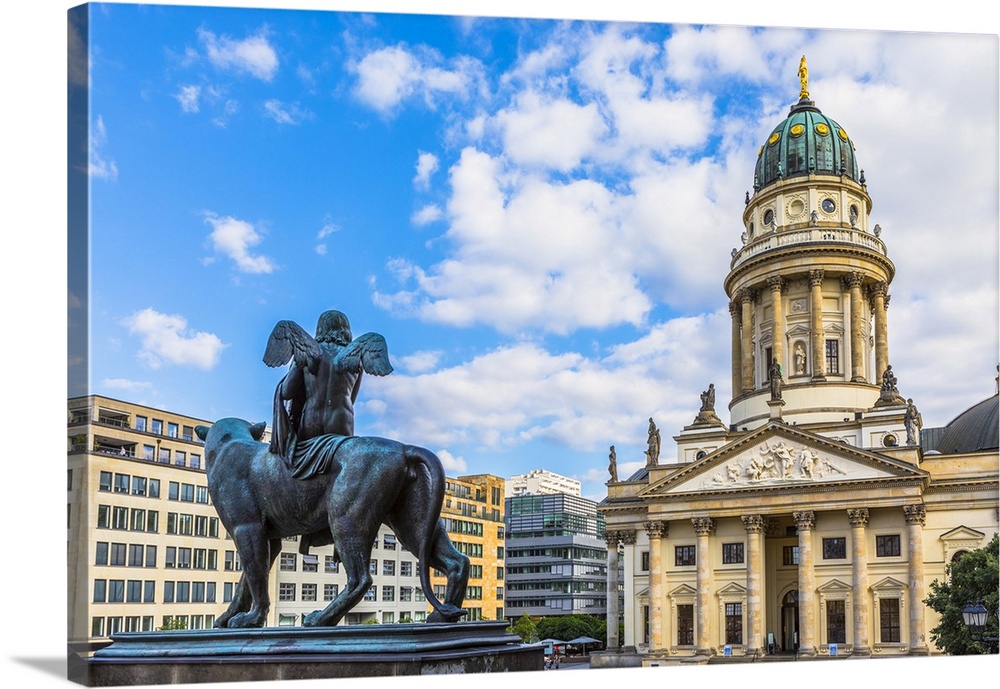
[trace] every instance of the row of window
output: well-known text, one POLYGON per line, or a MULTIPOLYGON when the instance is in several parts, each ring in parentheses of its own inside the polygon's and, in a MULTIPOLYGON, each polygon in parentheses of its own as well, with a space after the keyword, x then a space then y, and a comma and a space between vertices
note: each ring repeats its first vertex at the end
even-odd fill
MULTIPOLYGON (((897 643, 901 642, 900 621, 900 601, 896 598, 885 598, 880 600, 879 615, 880 643, 897 643)), ((826 605, 826 644, 846 644, 846 604, 844 600, 827 600, 826 605)), ((725 603, 725 643, 733 645, 743 644, 743 603, 725 603)), ((694 604, 678 604, 677 609, 677 646, 694 646, 694 604)), ((648 616, 648 608, 643 613, 648 616)))
POLYGON ((97 527, 101 528, 151 533, 158 533, 159 527, 159 512, 155 510, 149 510, 137 508, 129 508, 120 506, 98 505, 98 512, 97 527))
MULTIPOLYGON (((876 535, 876 557, 897 557, 901 555, 901 540, 898 534, 876 535)), ((846 537, 832 537, 822 539, 822 556, 824 560, 837 559, 846 559, 846 537)), ((739 564, 744 562, 744 543, 722 543, 722 564, 739 564)), ((696 545, 680 545, 675 547, 675 566, 696 566, 696 545)), ((798 545, 783 546, 782 555, 782 564, 788 566, 798 564, 798 545)), ((643 550, 641 566, 643 571, 649 571, 649 552, 643 550)))
MULTIPOLYGON (((319 589, 316 583, 304 583, 300 585, 286 582, 279 584, 278 597, 279 601, 292 602, 298 600, 307 602, 317 601, 319 589), (300 597, 296 598, 299 591, 300 597)), ((421 602, 426 600, 421 587, 399 587, 399 601, 404 602, 416 601, 421 602)), ((326 582, 323 586, 323 600, 328 602, 333 600, 339 593, 339 584, 326 582)), ((382 586, 382 601, 392 602, 396 600, 396 586, 382 586)), ((365 601, 378 601, 378 586, 372 585, 363 597, 365 601)))
POLYGON ((103 492, 112 492, 137 496, 156 498, 160 498, 160 480, 141 476, 100 471, 98 491, 103 492))
MULTIPOLYGON (((122 616, 92 617, 91 637, 103 637, 124 632, 146 632, 154 630, 154 618, 151 614, 146 616, 122 616)), ((198 615, 163 616, 162 621, 163 627, 170 628, 195 629, 207 629, 213 627, 216 615, 210 614, 198 615)))

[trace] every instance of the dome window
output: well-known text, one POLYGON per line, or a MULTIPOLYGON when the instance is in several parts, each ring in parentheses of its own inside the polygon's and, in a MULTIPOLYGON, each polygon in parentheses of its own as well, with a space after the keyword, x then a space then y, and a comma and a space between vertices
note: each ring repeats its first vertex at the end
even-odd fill
POLYGON ((824 212, 829 214, 835 212, 836 208, 836 205, 833 199, 827 198, 821 202, 821 207, 824 212))

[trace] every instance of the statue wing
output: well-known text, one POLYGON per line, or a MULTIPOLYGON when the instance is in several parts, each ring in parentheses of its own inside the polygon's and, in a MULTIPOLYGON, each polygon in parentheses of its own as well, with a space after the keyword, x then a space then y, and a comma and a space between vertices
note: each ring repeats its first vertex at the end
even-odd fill
POLYGON ((304 365, 318 357, 322 356, 322 352, 318 343, 310 334, 293 321, 281 320, 274 327, 268 339, 262 361, 269 367, 276 367, 285 365, 294 358, 297 364, 304 365))
POLYGON ((385 376, 392 372, 393 368, 390 363, 387 347, 384 337, 376 333, 367 333, 358 337, 345 347, 340 356, 341 363, 356 370, 360 369, 369 374, 380 376, 385 376))

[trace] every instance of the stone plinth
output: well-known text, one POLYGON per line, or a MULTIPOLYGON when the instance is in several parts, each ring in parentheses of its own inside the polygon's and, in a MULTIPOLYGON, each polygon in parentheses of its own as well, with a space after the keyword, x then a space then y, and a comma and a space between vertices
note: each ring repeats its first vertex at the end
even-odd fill
POLYGON ((70 656, 69 679, 87 686, 112 686, 216 682, 506 672, 543 670, 544 648, 522 646, 518 637, 507 632, 505 621, 455 624, 410 624, 341 626, 325 628, 277 627, 247 630, 204 630, 126 633, 112 636, 112 644, 88 658, 70 656))

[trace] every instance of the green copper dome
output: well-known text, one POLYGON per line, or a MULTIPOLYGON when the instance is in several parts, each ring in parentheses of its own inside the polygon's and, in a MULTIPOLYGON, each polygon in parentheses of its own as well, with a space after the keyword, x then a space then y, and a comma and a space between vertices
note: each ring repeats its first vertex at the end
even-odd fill
POLYGON ((832 119, 824 115, 808 97, 802 97, 790 110, 788 117, 775 128, 760 149, 755 169, 754 188, 755 192, 779 180, 811 174, 839 175, 864 185, 863 172, 859 172, 853 143, 843 128, 832 119))

